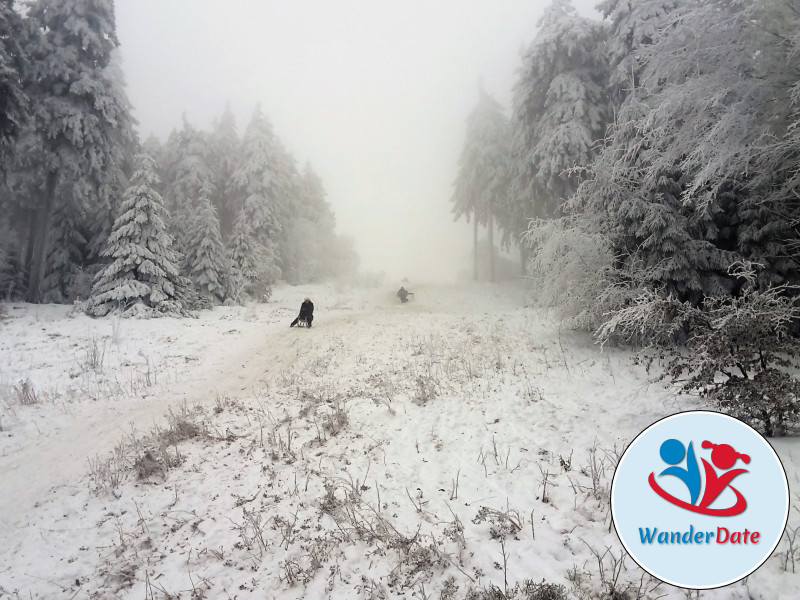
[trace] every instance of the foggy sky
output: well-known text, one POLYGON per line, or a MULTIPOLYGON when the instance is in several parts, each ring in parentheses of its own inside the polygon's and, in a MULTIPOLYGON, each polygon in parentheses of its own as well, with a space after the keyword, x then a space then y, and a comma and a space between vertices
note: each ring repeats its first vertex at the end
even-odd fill
MULTIPOLYGON (((449 202, 465 129, 465 118, 477 102, 478 81, 508 109, 520 52, 534 38, 536 22, 549 1, 537 0, 268 0, 116 0, 117 27, 129 95, 142 139, 154 134, 164 141, 173 128, 179 128, 183 111, 194 126, 208 130, 230 101, 241 136, 258 102, 301 169, 308 160, 321 177, 337 219, 338 231, 354 237, 364 270, 385 271, 391 279, 452 280, 458 270, 470 270, 471 230, 464 222, 453 223, 449 202)), ((593 15, 594 0, 575 1, 583 14, 593 15)))

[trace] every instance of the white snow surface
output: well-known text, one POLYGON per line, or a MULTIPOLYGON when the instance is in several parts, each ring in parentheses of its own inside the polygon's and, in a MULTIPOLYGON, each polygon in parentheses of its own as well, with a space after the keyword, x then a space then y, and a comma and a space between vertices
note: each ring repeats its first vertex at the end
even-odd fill
MULTIPOLYGON (((352 290, 333 284, 278 288, 268 304, 216 308, 193 319, 92 319, 63 306, 4 304, 0 319, 0 598, 461 598, 494 585, 509 596, 523 579, 564 585, 569 598, 607 598, 615 561, 624 560, 615 585, 633 598, 775 599, 800 597, 800 579, 793 571, 800 558, 798 495, 793 491, 788 533, 769 561, 744 581, 696 595, 652 580, 625 554, 609 522, 608 495, 615 462, 624 447, 646 426, 665 415, 700 406, 696 400, 676 393, 635 362, 633 352, 601 348, 528 304, 529 292, 521 285, 413 286, 414 300, 401 305, 391 290, 352 290), (316 302, 313 329, 288 328, 306 295, 316 302)), ((794 488, 798 484, 798 441, 790 438, 772 440, 794 488)))

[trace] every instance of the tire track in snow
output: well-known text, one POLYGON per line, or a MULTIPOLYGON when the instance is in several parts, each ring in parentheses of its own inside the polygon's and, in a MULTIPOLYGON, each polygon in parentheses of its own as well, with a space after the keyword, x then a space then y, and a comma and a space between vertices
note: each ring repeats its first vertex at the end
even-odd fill
MULTIPOLYGON (((0 496, 0 528, 24 528, 29 510, 50 494, 58 494, 64 486, 73 486, 84 480, 89 468, 88 461, 98 456, 106 456, 133 430, 142 435, 150 431, 155 423, 163 423, 166 413, 186 402, 190 405, 211 406, 218 396, 244 397, 251 396, 293 362, 299 356, 314 349, 313 329, 306 336, 282 323, 264 326, 256 324, 237 339, 223 338, 219 342, 231 345, 224 348, 214 348, 204 356, 176 382, 164 387, 159 384, 146 390, 147 396, 126 397, 106 402, 80 402, 64 405, 69 417, 59 428, 45 422, 36 424, 42 434, 24 439, 14 451, 0 458, 3 492, 0 496)), ((327 320, 321 329, 339 329, 347 315, 327 320)))
POLYGON ((97 402, 76 402, 63 405, 69 417, 58 426, 43 422, 37 424, 42 434, 24 439, 11 453, 0 457, 3 492, 0 496, 0 527, 7 531, 25 527, 34 506, 49 495, 62 493, 65 488, 85 484, 91 458, 108 456, 123 439, 134 431, 140 436, 150 432, 155 424, 162 424, 170 408, 179 408, 184 401, 191 405, 212 406, 217 396, 251 397, 299 358, 307 354, 320 351, 319 337, 346 336, 352 327, 374 327, 376 336, 386 335, 380 326, 380 317, 413 319, 412 315, 445 313, 451 316, 471 311, 472 292, 462 295, 466 288, 459 286, 417 286, 414 300, 401 306, 393 293, 370 292, 350 299, 359 307, 320 309, 311 330, 289 328, 285 315, 279 312, 280 321, 268 324, 258 323, 243 327, 239 337, 232 338, 219 332, 219 341, 204 348, 204 354, 193 367, 182 374, 180 380, 163 387, 159 384, 145 390, 147 395, 97 402))

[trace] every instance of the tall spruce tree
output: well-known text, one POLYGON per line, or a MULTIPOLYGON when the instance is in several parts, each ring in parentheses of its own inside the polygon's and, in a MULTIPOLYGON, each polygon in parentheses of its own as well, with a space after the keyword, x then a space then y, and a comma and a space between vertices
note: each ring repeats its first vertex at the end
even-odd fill
POLYGON ((642 51, 656 40, 660 28, 664 26, 667 15, 679 6, 679 0, 650 0, 634 2, 630 0, 603 0, 598 4, 597 9, 609 24, 606 51, 610 67, 609 78, 610 87, 609 92, 614 107, 618 108, 630 93, 639 89, 641 84, 641 74, 645 58, 642 51))
POLYGON ((200 190, 200 195, 190 222, 186 239, 186 252, 183 263, 183 270, 192 282, 203 303, 221 303, 228 294, 227 286, 231 276, 231 269, 219 229, 219 220, 210 199, 212 191, 210 187, 205 187, 200 190))
POLYGON ((105 167, 101 172, 84 174, 73 180, 60 182, 56 193, 60 200, 56 207, 50 228, 51 238, 47 252, 45 276, 42 286, 42 298, 49 302, 65 302, 88 297, 92 280, 104 263, 100 253, 110 233, 117 212, 119 201, 127 184, 127 174, 132 171, 131 159, 136 153, 139 144, 134 131, 134 123, 125 91, 118 49, 114 49, 108 66, 101 72, 100 77, 108 87, 108 93, 122 110, 117 114, 115 127, 106 132, 105 167))
POLYGON ((25 38, 30 35, 27 25, 20 13, 15 10, 14 0, 0 0, 0 178, 4 176, 8 158, 21 129, 29 118, 30 101, 25 86, 26 73, 30 67, 24 45, 25 38))
POLYGON ((298 180, 296 208, 283 228, 283 241, 281 245, 281 261, 283 278, 288 282, 296 284, 319 280, 335 271, 332 263, 336 241, 335 230, 335 218, 326 199, 326 194, 322 181, 308 162, 298 180))
POLYGON ((283 149, 276 137, 268 120, 257 107, 243 137, 241 163, 232 176, 235 192, 243 201, 243 207, 251 228, 252 235, 258 244, 264 248, 277 247, 282 224, 287 218, 287 196, 292 185, 293 174, 283 149))
POLYGON ((164 149, 166 164, 163 170, 165 174, 164 197, 170 216, 169 229, 175 241, 176 249, 184 255, 189 252, 189 243, 187 225, 193 219, 197 209, 197 201, 203 189, 214 190, 214 174, 208 162, 207 134, 196 129, 188 120, 184 113, 182 128, 171 134, 164 149))
POLYGON ((332 231, 335 226, 335 217, 326 199, 327 195, 322 181, 310 163, 307 162, 300 177, 298 189, 299 196, 297 216, 319 225, 324 229, 332 231))
POLYGON ((451 198, 452 211, 456 219, 465 216, 469 219, 471 213, 474 227, 474 278, 478 279, 478 224, 485 225, 488 231, 490 255, 490 280, 494 281, 494 251, 493 234, 495 226, 495 216, 498 212, 504 215, 510 186, 509 159, 509 138, 508 123, 499 104, 481 87, 479 101, 467 119, 466 138, 459 161, 459 171, 454 184, 454 192, 451 198))
POLYGON ((594 177, 577 193, 576 206, 591 207, 589 211, 613 237, 618 254, 647 272, 646 279, 685 300, 699 302, 707 295, 728 295, 738 283, 727 274, 731 264, 744 258, 764 264, 773 273, 791 268, 767 249, 769 236, 761 227, 759 243, 752 243, 750 221, 764 209, 762 199, 748 192, 748 178, 753 177, 757 141, 764 138, 770 119, 765 111, 781 94, 781 86, 771 81, 772 68, 763 68, 764 57, 769 54, 759 40, 763 26, 755 3, 722 3, 692 0, 672 6, 659 14, 660 23, 647 43, 633 49, 640 68, 636 75, 640 87, 630 91, 620 108, 606 147, 594 167, 594 177))
MULTIPOLYGON (((31 58, 32 74, 31 96, 35 99, 35 129, 42 147, 44 183, 31 232, 30 276, 27 294, 28 300, 35 302, 41 300, 43 279, 47 272, 47 256, 52 234, 52 217, 56 208, 67 209, 59 203, 70 200, 73 207, 85 206, 90 214, 106 207, 101 189, 109 173, 118 172, 121 159, 118 142, 122 125, 130 122, 128 104, 108 79, 107 74, 113 51, 118 44, 115 31, 114 10, 112 0, 37 0, 30 5, 28 16, 40 28, 41 34, 30 43, 28 53, 31 58), (72 190, 63 194, 56 191, 72 186, 72 190)), ((88 216, 85 212, 75 220, 85 221, 88 216)))
POLYGON ((273 286, 281 273, 277 268, 274 243, 266 247, 258 243, 252 235, 252 229, 243 207, 236 220, 229 244, 229 256, 232 272, 231 278, 234 297, 245 294, 258 300, 265 301, 271 296, 273 286))
POLYGON ((231 234, 235 220, 242 203, 235 193, 232 177, 235 169, 239 162, 240 143, 236 129, 235 119, 228 103, 222 116, 215 121, 213 130, 209 137, 210 152, 208 161, 213 173, 214 192, 212 198, 212 203, 218 212, 220 223, 220 228, 223 239, 227 239, 231 234))
POLYGON ((765 277, 772 283, 800 284, 800 232, 796 226, 800 221, 800 138, 800 0, 769 0, 762 3, 762 9, 759 13, 760 49, 758 54, 763 62, 762 72, 771 96, 759 121, 768 125, 768 131, 756 144, 757 154, 749 171, 748 200, 740 206, 742 224, 736 233, 742 254, 767 267, 760 272, 763 286, 765 277))
POLYGON ((663 170, 678 169, 687 181, 685 197, 700 205, 713 202, 717 192, 742 179, 752 160, 753 141, 764 133, 762 106, 767 106, 775 95, 786 91, 772 85, 769 77, 764 77, 758 3, 738 2, 711 2, 707 0, 687 0, 668 13, 663 27, 653 43, 641 49, 643 60, 642 83, 648 93, 651 109, 640 125, 647 135, 652 168, 646 175, 645 182, 655 180, 663 170))
POLYGON ((241 209, 235 223, 228 246, 228 252, 236 288, 245 290, 248 285, 256 279, 257 273, 257 260, 258 252, 256 244, 251 233, 251 229, 245 211, 241 209))
POLYGON ((102 255, 111 261, 96 277, 87 309, 90 314, 101 316, 119 308, 124 315, 142 314, 149 316, 184 314, 183 299, 189 284, 179 273, 177 264, 180 258, 172 248, 172 241, 165 224, 167 215, 160 196, 155 190, 157 179, 155 162, 148 155, 139 155, 136 159, 137 166, 120 207, 120 215, 115 221, 102 255))
POLYGON ((86 232, 82 229, 80 221, 85 213, 82 206, 76 206, 71 193, 75 186, 68 186, 64 193, 66 197, 54 208, 53 222, 46 260, 47 265, 46 274, 42 284, 42 298, 44 302, 58 303, 85 298, 75 287, 84 265, 85 249, 87 245, 86 232))
POLYGON ((132 115, 132 107, 125 90, 126 83, 122 66, 122 58, 119 48, 114 48, 109 64, 102 72, 101 76, 116 104, 120 109, 116 114, 114 126, 107 133, 109 143, 106 150, 108 158, 105 168, 90 187, 91 193, 86 227, 88 231, 87 245, 88 253, 87 259, 90 264, 99 262, 99 254, 109 234, 114 221, 119 214, 118 209, 119 201, 129 183, 129 178, 135 167, 135 158, 140 152, 140 142, 135 131, 136 121, 132 115))
POLYGON ((538 33, 525 54, 519 77, 514 89, 512 124, 512 149, 514 157, 514 174, 513 187, 518 221, 525 225, 530 218, 558 215, 561 202, 572 196, 580 179, 570 169, 589 166, 596 156, 595 143, 602 138, 609 116, 607 90, 608 67, 603 50, 604 32, 602 24, 578 15, 570 0, 553 0, 538 23, 538 33))

